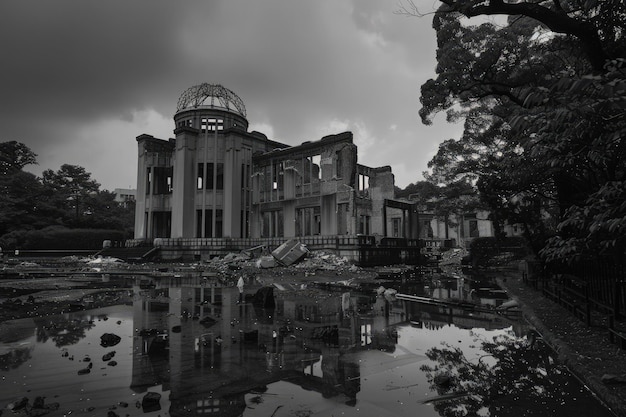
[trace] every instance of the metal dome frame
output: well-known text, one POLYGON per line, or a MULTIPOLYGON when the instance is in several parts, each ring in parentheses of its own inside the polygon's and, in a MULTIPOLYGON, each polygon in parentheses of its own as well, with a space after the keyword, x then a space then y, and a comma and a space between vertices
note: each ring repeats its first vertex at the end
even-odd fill
POLYGON ((196 108, 202 106, 218 107, 237 112, 244 117, 246 117, 246 109, 242 99, 232 91, 218 84, 213 84, 203 83, 189 88, 182 93, 177 102, 177 112, 187 109, 196 108), (210 104, 205 104, 208 99, 210 99, 210 104), (217 98, 219 105, 214 105, 217 98))

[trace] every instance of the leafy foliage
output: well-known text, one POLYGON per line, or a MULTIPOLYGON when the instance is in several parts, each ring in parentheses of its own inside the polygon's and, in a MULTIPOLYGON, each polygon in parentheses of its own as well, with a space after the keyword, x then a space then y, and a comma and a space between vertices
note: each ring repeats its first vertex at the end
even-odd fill
POLYGON ((125 235, 124 231, 118 230, 96 229, 70 229, 63 226, 49 226, 42 229, 22 231, 15 231, 6 234, 0 237, 0 247, 31 249, 36 250, 69 250, 88 249, 97 250, 102 248, 102 244, 103 240, 121 241, 125 239, 125 235))
POLYGON ((475 189, 469 182, 463 179, 443 185, 437 183, 435 177, 429 177, 427 181, 421 181, 411 184, 395 195, 398 197, 403 197, 417 200, 420 205, 420 210, 432 213, 438 218, 444 221, 446 226, 446 239, 448 232, 448 227, 452 227, 456 226, 454 219, 468 212, 472 212, 482 208, 481 204, 476 197, 475 189))
POLYGON ((36 163, 36 156, 26 145, 14 141, 0 143, 0 168, 3 172, 0 176, 0 246, 12 248, 49 249, 81 249, 101 247, 102 240, 107 239, 121 240, 125 238, 123 231, 130 235, 132 231, 134 206, 125 207, 116 202, 114 193, 99 189, 99 185, 83 167, 65 164, 58 171, 46 170, 41 178, 22 170, 27 165, 36 163), (108 230, 101 234, 93 230, 76 232, 68 231, 67 226, 108 230))
POLYGON ((32 152, 26 145, 15 141, 8 142, 0 142, 0 174, 7 175, 13 172, 23 169, 26 165, 35 164, 37 155, 32 152))
POLYGON ((464 134, 460 139, 444 141, 429 166, 438 180, 448 183, 464 178, 476 185, 482 201, 489 206, 496 226, 501 222, 520 223, 536 251, 541 250, 548 257, 570 256, 583 250, 617 248, 621 243, 619 221, 622 204, 607 194, 626 179, 623 138, 626 132, 626 9, 622 0, 596 0, 583 2, 563 0, 541 3, 526 1, 507 3, 499 1, 441 0, 442 4, 432 21, 438 38, 437 77, 422 85, 422 121, 428 124, 435 113, 447 110, 449 121, 465 117, 464 134), (492 23, 473 25, 465 18, 496 14, 509 15, 508 23, 500 28, 492 23), (600 225, 609 218, 611 227, 600 225))
POLYGON ((99 185, 83 167, 67 164, 63 164, 59 170, 55 172, 49 169, 42 173, 43 185, 53 190, 54 202, 59 209, 63 209, 67 213, 73 213, 73 216, 63 219, 68 223, 76 226, 80 225, 82 217, 88 213, 87 204, 88 200, 99 191, 99 185))

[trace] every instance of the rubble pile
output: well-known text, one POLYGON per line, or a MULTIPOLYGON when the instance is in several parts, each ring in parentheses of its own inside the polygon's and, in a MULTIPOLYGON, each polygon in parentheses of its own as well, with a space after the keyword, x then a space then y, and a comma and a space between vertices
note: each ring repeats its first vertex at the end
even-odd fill
POLYGON ((466 250, 459 248, 455 248, 447 251, 441 252, 441 258, 440 265, 460 265, 463 258, 469 254, 466 250))
POLYGON ((291 253, 286 252, 281 246, 271 253, 260 254, 256 257, 252 257, 252 253, 244 250, 240 253, 230 253, 222 257, 213 258, 205 264, 210 269, 225 276, 242 275, 258 275, 263 271, 270 275, 282 275, 292 273, 299 274, 303 273, 307 276, 315 275, 319 271, 331 272, 335 275, 340 275, 346 273, 359 273, 363 270, 350 262, 348 258, 324 251, 309 251, 303 244, 297 243, 292 245, 291 253))
POLYGON ((341 273, 345 271, 354 272, 358 272, 360 268, 355 265, 351 264, 349 260, 345 257, 340 257, 334 254, 321 251, 317 251, 313 252, 309 252, 309 256, 293 267, 300 270, 306 270, 312 272, 320 270, 323 271, 333 271, 341 273))
POLYGON ((444 274, 451 275, 462 275, 462 259, 468 255, 468 253, 466 250, 459 248, 455 248, 450 250, 441 252, 441 259, 439 262, 439 266, 444 274))

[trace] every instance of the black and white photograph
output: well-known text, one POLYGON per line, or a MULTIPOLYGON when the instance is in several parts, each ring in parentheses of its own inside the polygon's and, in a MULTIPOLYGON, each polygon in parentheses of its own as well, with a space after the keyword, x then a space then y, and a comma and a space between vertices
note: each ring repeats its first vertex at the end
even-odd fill
POLYGON ((195 0, 69 1, 4 0, 0 2, 0 288, 0 415, 15 417, 162 417, 173 416, 354 417, 571 416, 626 417, 626 0, 195 0))

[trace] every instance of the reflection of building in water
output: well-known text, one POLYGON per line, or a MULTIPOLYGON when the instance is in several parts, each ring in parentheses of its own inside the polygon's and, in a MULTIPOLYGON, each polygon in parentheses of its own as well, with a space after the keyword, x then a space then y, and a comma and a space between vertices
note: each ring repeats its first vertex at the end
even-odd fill
POLYGON ((134 317, 137 331, 134 338, 133 388, 140 392, 156 384, 162 384, 164 390, 170 390, 170 415, 199 413, 224 416, 241 414, 246 407, 245 394, 252 392, 262 392, 270 384, 282 380, 319 393, 340 403, 354 404, 360 388, 359 364, 346 359, 345 352, 372 348, 393 351, 398 336, 388 330, 389 320, 384 308, 360 313, 358 307, 366 303, 360 302, 356 296, 342 298, 341 294, 331 294, 322 299, 309 297, 277 298, 275 310, 263 310, 250 302, 238 303, 239 293, 237 288, 218 288, 199 278, 154 281, 154 285, 135 286, 134 317), (161 346, 162 334, 167 334, 168 347, 161 346))
POLYGON ((235 287, 223 288, 212 285, 213 281, 188 276, 184 277, 155 279, 149 283, 138 283, 134 288, 135 337, 132 388, 139 392, 161 383, 164 391, 169 391, 171 415, 207 414, 225 416, 240 415, 247 406, 246 395, 262 396, 270 384, 281 381, 315 392, 338 403, 354 404, 361 387, 361 371, 356 352, 371 349, 394 353, 398 340, 396 325, 409 323, 426 328, 436 328, 448 325, 464 328, 502 329, 513 326, 517 334, 524 331, 506 318, 491 313, 439 305, 427 305, 352 293, 329 293, 310 297, 307 291, 283 292, 275 298, 275 309, 264 309, 252 303, 249 293, 245 303, 239 303, 239 290, 235 287))
POLYGON ((410 301, 396 301, 394 304, 394 309, 405 311, 408 321, 413 325, 428 329, 435 330, 450 325, 465 329, 482 328, 489 330, 494 330, 507 328, 512 326, 516 335, 524 335, 528 327, 520 323, 519 320, 511 320, 508 318, 491 311, 478 309, 457 307, 442 305, 431 305, 410 301))

